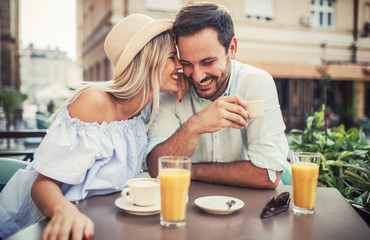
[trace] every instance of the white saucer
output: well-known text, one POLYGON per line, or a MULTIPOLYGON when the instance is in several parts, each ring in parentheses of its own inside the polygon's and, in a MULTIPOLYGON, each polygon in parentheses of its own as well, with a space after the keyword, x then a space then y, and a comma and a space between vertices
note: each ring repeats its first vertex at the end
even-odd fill
POLYGON ((152 215, 160 213, 161 203, 159 202, 154 205, 150 206, 144 207, 137 206, 133 204, 124 198, 122 197, 116 199, 115 204, 118 207, 124 210, 128 213, 135 215, 152 215))
POLYGON ((241 200, 233 197, 225 196, 205 196, 207 197, 202 197, 195 199, 194 203, 199 207, 205 211, 209 213, 214 214, 224 215, 232 213, 240 209, 244 206, 244 202, 241 200), (234 200, 235 202, 229 210, 229 206, 226 203, 231 200, 234 200))

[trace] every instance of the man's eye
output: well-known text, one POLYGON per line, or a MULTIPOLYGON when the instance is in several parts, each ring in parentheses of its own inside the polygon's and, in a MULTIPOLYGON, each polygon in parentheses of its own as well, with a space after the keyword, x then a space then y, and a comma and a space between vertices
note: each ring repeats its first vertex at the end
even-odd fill
POLYGON ((181 62, 182 65, 187 67, 191 65, 190 64, 185 62, 181 62))
POLYGON ((210 65, 215 61, 208 61, 206 62, 202 62, 203 65, 210 65))

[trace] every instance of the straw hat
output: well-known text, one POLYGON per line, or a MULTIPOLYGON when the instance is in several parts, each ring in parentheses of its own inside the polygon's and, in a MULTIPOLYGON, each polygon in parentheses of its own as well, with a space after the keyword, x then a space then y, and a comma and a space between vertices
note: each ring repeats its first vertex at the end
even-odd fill
POLYGON ((173 25, 173 20, 165 19, 155 20, 148 16, 141 14, 133 14, 123 19, 117 24, 112 29, 108 34, 105 40, 104 47, 106 54, 115 67, 113 79, 117 79, 122 74, 129 64, 141 49, 153 38, 161 33, 171 29, 173 25))

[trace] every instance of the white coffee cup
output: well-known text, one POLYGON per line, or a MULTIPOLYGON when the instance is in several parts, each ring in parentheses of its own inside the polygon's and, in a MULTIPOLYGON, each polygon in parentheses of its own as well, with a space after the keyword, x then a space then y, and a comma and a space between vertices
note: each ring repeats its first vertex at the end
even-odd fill
POLYGON ((121 193, 123 198, 124 198, 135 205, 140 206, 150 206, 159 203, 160 195, 160 183, 153 178, 135 178, 127 181, 127 188, 123 189, 121 193))
POLYGON ((256 100, 252 101, 247 101, 247 110, 249 115, 249 119, 257 119, 263 116, 264 110, 264 101, 259 100, 256 100))

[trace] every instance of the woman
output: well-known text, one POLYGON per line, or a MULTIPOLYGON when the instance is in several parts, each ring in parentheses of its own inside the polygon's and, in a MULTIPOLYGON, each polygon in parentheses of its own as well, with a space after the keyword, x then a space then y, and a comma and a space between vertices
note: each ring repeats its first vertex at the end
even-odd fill
POLYGON ((45 216, 51 219, 42 233, 42 239, 69 239, 71 233, 72 239, 91 239, 94 234, 94 225, 90 218, 79 211, 71 201, 75 202, 94 195, 106 194, 122 190, 125 186, 126 180, 136 177, 140 171, 147 139, 145 124, 153 118, 158 108, 160 92, 167 91, 178 92, 178 70, 182 68, 177 57, 173 36, 170 30, 172 26, 172 20, 154 20, 144 15, 136 14, 124 19, 113 28, 106 38, 104 46, 106 54, 115 67, 112 81, 87 85, 78 91, 55 115, 54 120, 43 141, 35 153, 35 159, 26 170, 19 170, 8 183, 0 195, 0 238, 4 238, 41 219, 45 216))

